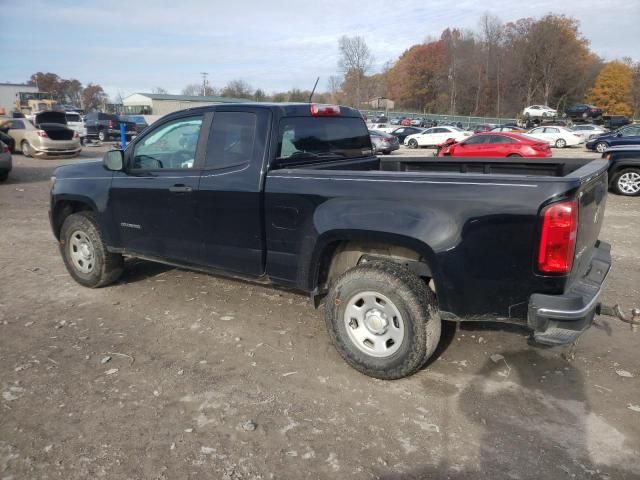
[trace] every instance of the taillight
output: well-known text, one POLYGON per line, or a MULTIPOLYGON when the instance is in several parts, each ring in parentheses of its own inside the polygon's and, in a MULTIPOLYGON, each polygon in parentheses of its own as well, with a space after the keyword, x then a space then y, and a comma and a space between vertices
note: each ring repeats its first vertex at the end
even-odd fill
POLYGON ((9 149, 7 145, 3 144, 2 145, 2 153, 9 153, 9 149))
POLYGON ((78 132, 74 132, 74 138, 80 138, 80 137, 78 132))
POLYGON ((310 104, 310 112, 312 116, 339 116, 341 115, 340 111, 340 107, 336 105, 318 104, 310 104))
POLYGON ((36 133, 39 137, 46 138, 48 138, 46 131, 42 130, 37 130, 36 133))
POLYGON ((538 256, 538 269, 541 273, 558 274, 566 274, 570 272, 572 266, 577 234, 578 212, 578 205, 575 200, 553 203, 545 208, 542 214, 543 219, 538 256))
POLYGON ((109 129, 113 129, 113 123, 110 119, 109 121, 108 126, 109 129))

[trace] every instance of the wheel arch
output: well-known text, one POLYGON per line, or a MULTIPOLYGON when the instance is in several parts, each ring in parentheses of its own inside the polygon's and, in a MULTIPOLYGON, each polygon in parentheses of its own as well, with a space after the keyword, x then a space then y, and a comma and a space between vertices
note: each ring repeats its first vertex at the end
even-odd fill
POLYGON ((56 199, 51 211, 51 224, 55 238, 59 240, 62 227, 65 220, 69 215, 82 211, 90 211, 97 212, 97 208, 94 202, 90 198, 79 196, 65 196, 56 199))
POLYGON ((327 232, 319 237, 311 257, 311 267, 308 272, 307 284, 310 288, 316 306, 324 295, 331 281, 349 269, 364 261, 371 260, 385 260, 403 265, 424 279, 436 292, 439 281, 439 273, 434 252, 428 245, 416 239, 402 235, 390 233, 354 230, 339 230, 327 232))

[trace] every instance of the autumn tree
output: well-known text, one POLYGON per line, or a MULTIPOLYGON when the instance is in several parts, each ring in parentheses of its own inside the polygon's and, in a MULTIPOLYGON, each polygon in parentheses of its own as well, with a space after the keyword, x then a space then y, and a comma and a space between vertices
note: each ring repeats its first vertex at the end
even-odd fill
POLYGON ((416 45, 405 51, 387 75, 389 96, 403 106, 418 108, 422 110, 435 111, 439 109, 438 101, 444 85, 446 89, 446 81, 448 70, 444 41, 435 41, 426 44, 416 45))
POLYGON ((100 85, 96 84, 89 83, 82 93, 82 102, 84 110, 88 112, 94 110, 101 109, 106 101, 107 100, 107 96, 103 89, 100 85))
POLYGON ((590 90, 587 97, 587 101, 604 109, 607 114, 630 116, 634 113, 632 109, 633 75, 633 70, 627 65, 622 62, 616 60, 606 64, 596 79, 594 87, 590 90))
POLYGON ((50 93, 53 99, 59 102, 67 102, 77 104, 81 103, 82 83, 76 79, 64 79, 54 73, 48 72, 46 73, 38 72, 33 74, 27 82, 28 85, 38 86, 39 91, 50 93))

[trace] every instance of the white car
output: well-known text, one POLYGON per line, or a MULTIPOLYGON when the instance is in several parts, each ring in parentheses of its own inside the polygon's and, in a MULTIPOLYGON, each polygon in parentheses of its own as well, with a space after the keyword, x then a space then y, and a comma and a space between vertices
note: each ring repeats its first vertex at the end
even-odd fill
POLYGON ((581 136, 586 141, 608 132, 608 130, 600 126, 596 125, 588 124, 583 125, 577 125, 570 129, 573 131, 573 132, 581 136))
POLYGON ((67 111, 65 114, 67 122, 67 126, 73 130, 77 132, 81 140, 81 144, 85 144, 84 143, 87 131, 84 122, 80 113, 67 111))
POLYGON ((541 105, 533 105, 526 107, 523 111, 523 115, 528 118, 555 117, 557 116, 557 111, 547 106, 541 105))
POLYGON ((451 126, 441 126, 427 129, 423 132, 407 136, 403 144, 411 148, 426 147, 436 147, 449 139, 453 139, 456 141, 460 141, 472 135, 472 132, 465 131, 459 128, 451 126))
POLYGON ((547 141, 550 145, 558 148, 562 148, 570 146, 575 146, 586 143, 585 142, 584 138, 578 134, 566 128, 558 126, 547 126, 543 127, 538 127, 528 131, 525 135, 538 139, 547 141))
POLYGON ((374 130, 381 131, 385 133, 389 133, 397 128, 398 127, 393 125, 389 126, 388 124, 384 123, 374 123, 369 126, 368 127, 369 130, 374 130))

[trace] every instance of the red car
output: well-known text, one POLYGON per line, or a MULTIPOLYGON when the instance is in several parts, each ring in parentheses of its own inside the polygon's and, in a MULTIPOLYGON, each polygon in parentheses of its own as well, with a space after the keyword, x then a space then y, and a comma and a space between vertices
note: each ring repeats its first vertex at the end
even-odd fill
POLYGON ((539 140, 522 134, 502 132, 491 132, 477 134, 470 137, 461 142, 456 142, 451 139, 439 146, 438 156, 473 157, 520 157, 543 158, 551 157, 552 153, 548 142, 539 140))

